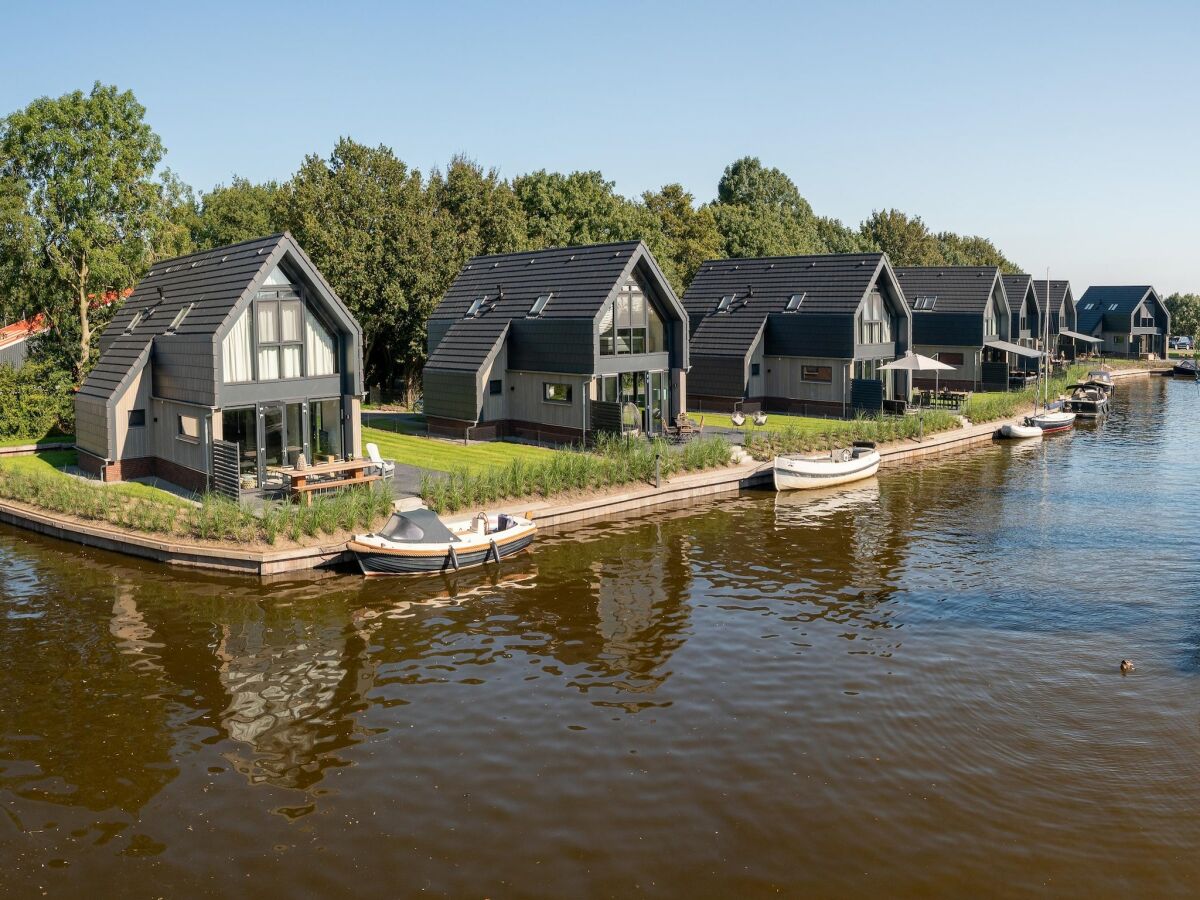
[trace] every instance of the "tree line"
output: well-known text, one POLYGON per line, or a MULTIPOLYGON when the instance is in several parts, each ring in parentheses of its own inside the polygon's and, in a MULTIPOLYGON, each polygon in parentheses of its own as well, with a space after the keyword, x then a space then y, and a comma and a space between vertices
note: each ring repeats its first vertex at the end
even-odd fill
POLYGON ((199 194, 162 166, 165 149, 132 92, 97 83, 90 92, 76 91, 57 98, 40 98, 0 121, 0 315, 7 322, 42 311, 53 327, 36 351, 81 379, 95 362, 95 340, 116 307, 96 300, 133 286, 154 261, 288 229, 363 324, 367 383, 413 395, 419 388, 428 316, 466 260, 474 255, 633 239, 645 240, 680 296, 704 259, 884 250, 896 265, 997 265, 1008 273, 1020 270, 987 238, 931 231, 920 218, 894 209, 878 210, 855 228, 815 212, 789 176, 749 155, 726 166, 712 201, 700 202, 676 182, 634 198, 621 195, 600 171, 556 172, 541 170, 509 178, 462 155, 425 174, 407 163, 392 149, 341 138, 328 154, 309 154, 287 181, 255 183, 240 177, 199 194))

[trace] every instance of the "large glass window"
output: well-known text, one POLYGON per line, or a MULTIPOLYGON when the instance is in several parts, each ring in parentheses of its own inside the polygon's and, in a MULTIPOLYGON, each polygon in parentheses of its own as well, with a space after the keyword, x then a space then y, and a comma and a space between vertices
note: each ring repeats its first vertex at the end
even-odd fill
POLYGON ((631 280, 622 287, 615 298, 605 308, 600 318, 599 329, 600 354, 604 356, 664 352, 667 348, 665 324, 647 294, 636 280, 631 280))
POLYGON ((309 410, 310 447, 314 462, 319 462, 328 457, 341 457, 343 453, 343 445, 341 423, 341 402, 337 399, 311 401, 309 410))
POLYGON ((229 409, 222 411, 222 440, 237 444, 239 449, 239 474, 253 476, 257 480, 257 460, 258 442, 257 419, 256 410, 252 407, 247 408, 229 409))
POLYGON ((254 378, 253 347, 252 328, 249 310, 245 310, 238 318, 224 339, 222 349, 223 381, 228 384, 251 382, 254 378))
POLYGON ((868 295, 859 314, 859 342, 865 344, 874 344, 892 341, 891 330, 891 318, 886 304, 879 291, 875 290, 868 295))
POLYGON ((224 383, 235 383, 333 375, 339 371, 338 338, 317 313, 306 305, 298 289, 284 282, 277 268, 268 279, 266 285, 256 296, 253 306, 239 317, 222 343, 224 383))

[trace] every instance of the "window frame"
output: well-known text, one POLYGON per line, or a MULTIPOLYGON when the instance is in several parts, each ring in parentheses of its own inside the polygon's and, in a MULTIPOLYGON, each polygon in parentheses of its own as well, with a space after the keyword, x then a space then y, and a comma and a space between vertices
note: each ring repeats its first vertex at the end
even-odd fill
POLYGON ((832 384, 832 366, 801 364, 801 380, 806 382, 832 384), (821 372, 828 373, 826 377, 821 377, 821 372), (810 376, 810 372, 817 373, 810 376))
POLYGON ((573 385, 568 382, 542 382, 543 394, 542 399, 544 403, 549 403, 561 405, 573 405, 573 385), (565 389, 566 398, 556 398, 551 396, 552 391, 557 388, 561 388, 565 389))
POLYGON ((498 396, 503 394, 503 379, 489 379, 489 396, 498 396))
POLYGON ((200 416, 181 413, 176 413, 176 439, 184 442, 196 444, 200 444, 200 416), (194 423, 194 429, 195 433, 191 435, 185 423, 189 421, 194 423))
POLYGON ((536 297, 527 316, 529 318, 539 318, 543 313, 547 305, 553 297, 553 291, 545 294, 541 294, 536 297))
POLYGON ((146 412, 145 408, 133 408, 128 411, 127 422, 127 427, 132 428, 136 428, 145 427, 146 423, 146 412))

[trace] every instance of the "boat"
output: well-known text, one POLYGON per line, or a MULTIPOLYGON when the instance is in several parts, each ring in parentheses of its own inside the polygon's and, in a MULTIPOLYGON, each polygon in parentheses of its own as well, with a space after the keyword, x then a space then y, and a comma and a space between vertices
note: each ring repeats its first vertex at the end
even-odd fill
POLYGON ((825 455, 809 456, 794 454, 775 457, 773 467, 774 484, 777 491, 814 489, 844 484, 868 478, 876 474, 880 464, 880 457, 874 442, 855 442, 851 448, 836 449, 825 455))
POLYGON ((1115 381, 1113 377, 1112 370, 1107 366, 1099 369, 1088 371, 1086 382, 1090 384, 1101 386, 1110 394, 1115 388, 1115 381))
POLYGON ((1031 439, 1040 439, 1043 435, 1043 431, 1040 427, 1023 423, 1011 422, 1002 426, 999 430, 999 436, 1003 438, 1010 439, 1026 440, 1031 439))
POLYGON ((1058 410, 1047 410, 1026 417, 1024 424, 1039 428, 1044 434, 1061 432, 1073 429, 1077 414, 1073 412, 1058 410))
POLYGON ((1195 360, 1185 359, 1174 365, 1172 369, 1172 375, 1175 377, 1185 377, 1195 379, 1200 379, 1200 367, 1195 360))
POLYGON ((1068 386, 1072 393, 1064 402, 1063 409, 1068 412, 1072 412, 1080 417, 1093 418, 1101 416, 1107 412, 1110 403, 1108 393, 1094 382, 1079 383, 1068 386))
POLYGON ((429 508, 394 513, 377 533, 355 535, 346 545, 357 561, 364 575, 391 575, 454 571, 491 562, 496 563, 527 548, 535 536, 536 526, 529 517, 503 513, 491 515, 482 512, 469 519, 445 523, 429 508))

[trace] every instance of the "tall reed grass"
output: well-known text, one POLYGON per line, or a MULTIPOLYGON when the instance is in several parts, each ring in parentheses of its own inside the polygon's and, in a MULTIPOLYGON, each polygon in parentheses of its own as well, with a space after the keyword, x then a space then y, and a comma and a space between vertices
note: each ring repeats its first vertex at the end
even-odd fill
POLYGON ((921 416, 887 416, 873 417, 860 415, 850 422, 831 420, 827 428, 820 430, 789 425, 777 430, 765 431, 747 431, 744 448, 756 460, 765 461, 777 455, 789 453, 819 452, 846 446, 855 441, 871 441, 881 444, 948 430, 959 426, 959 419, 951 413, 941 410, 928 410, 921 416))
POLYGON ((223 496, 209 494, 196 505, 128 497, 106 486, 50 472, 27 471, 0 467, 0 496, 48 511, 66 514, 86 520, 103 522, 130 531, 241 544, 259 542, 273 544, 285 536, 296 541, 358 529, 369 530, 392 511, 391 493, 364 486, 315 499, 310 506, 298 506, 283 502, 268 503, 261 516, 223 496))
POLYGON ((516 459, 505 465, 473 473, 462 467, 444 476, 427 475, 422 478, 420 494, 430 508, 440 513, 483 506, 500 500, 533 497, 551 497, 566 493, 603 489, 637 483, 653 483, 658 459, 659 474, 665 479, 682 472, 703 470, 729 465, 730 446, 719 437, 697 439, 679 446, 672 445, 662 439, 650 440, 601 435, 590 449, 579 447, 558 452, 543 461, 516 459))

